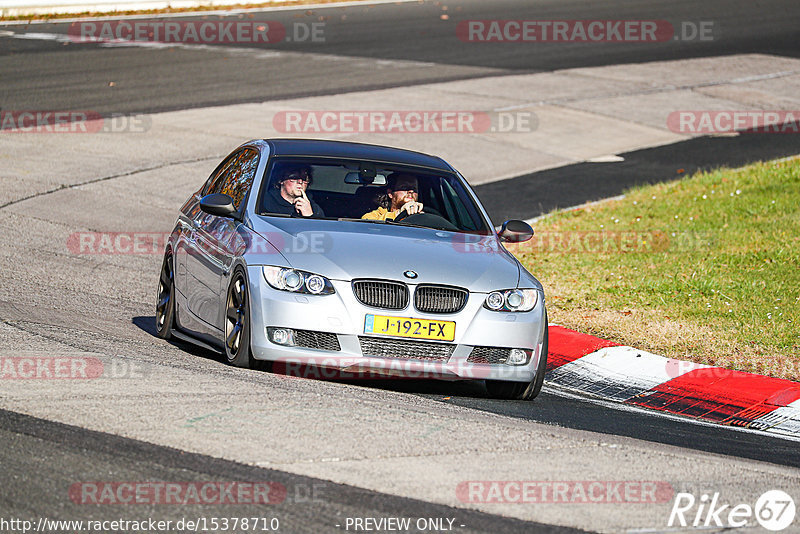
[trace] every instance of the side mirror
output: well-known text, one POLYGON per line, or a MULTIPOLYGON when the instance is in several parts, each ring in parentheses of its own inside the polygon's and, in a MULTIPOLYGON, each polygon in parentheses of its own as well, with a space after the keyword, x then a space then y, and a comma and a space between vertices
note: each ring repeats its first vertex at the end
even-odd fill
POLYGON ((214 193, 204 196, 200 201, 200 207, 202 211, 217 216, 233 218, 238 220, 239 216, 237 211, 233 204, 233 199, 229 196, 224 194, 214 193))
POLYGON ((498 235, 501 241, 517 243, 530 240, 534 234, 534 231, 530 225, 523 221, 519 220, 509 220, 504 222, 498 235))

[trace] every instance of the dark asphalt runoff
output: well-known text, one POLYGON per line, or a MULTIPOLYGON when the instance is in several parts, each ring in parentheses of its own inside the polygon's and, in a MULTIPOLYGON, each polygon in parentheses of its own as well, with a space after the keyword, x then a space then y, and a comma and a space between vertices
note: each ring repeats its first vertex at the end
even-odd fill
MULTIPOLYGON (((0 107, 7 109, 87 109, 103 113, 141 113, 337 93, 475 77, 497 76, 571 68, 751 53, 800 57, 799 33, 800 4, 794 0, 693 0, 632 2, 625 0, 590 2, 582 0, 467 0, 443 2, 425 1, 407 3, 240 14, 224 20, 279 21, 292 35, 294 24, 324 23, 324 42, 294 41, 271 44, 232 45, 182 48, 101 47, 97 44, 0 38, 0 107), (461 41, 455 32, 460 21, 490 19, 581 20, 663 20, 675 27, 679 37, 690 34, 683 24, 711 23, 711 40, 677 40, 653 43, 478 43, 461 41), (249 53, 233 54, 228 49, 238 47, 371 60, 326 62, 320 59, 293 56, 265 57, 249 53), (401 66, 376 69, 374 60, 419 62, 401 66)), ((69 23, 25 25, 0 23, 0 31, 68 34, 69 23)), ((219 20, 225 17, 206 15, 203 20, 219 20)), ((176 20, 197 20, 202 17, 181 18, 176 20)))
POLYGON ((792 134, 743 133, 734 137, 701 137, 677 143, 619 154, 625 161, 606 163, 584 162, 481 185, 474 188, 496 226, 504 221, 515 218, 525 220, 555 210, 615 196, 632 187, 668 181, 691 175, 696 171, 725 167, 734 168, 756 162, 800 154, 800 136, 792 134))
MULTIPOLYGON (((374 492, 346 485, 228 461, 0 410, 0 462, 4 483, 3 496, 0 500, 0 517, 32 521, 35 526, 41 517, 48 520, 110 521, 124 519, 130 521, 173 521, 167 532, 201 532, 201 528, 175 528, 180 520, 209 523, 214 518, 230 520, 258 518, 258 528, 210 528, 209 532, 258 532, 273 531, 295 533, 347 532, 347 518, 410 518, 412 526, 421 518, 453 519, 453 530, 462 533, 509 533, 532 532, 563 534, 584 532, 577 529, 547 525, 374 492), (134 494, 123 488, 103 493, 103 481, 138 483, 146 481, 190 484, 201 489, 193 500, 186 490, 187 503, 122 503, 134 494), (215 490, 201 490, 209 482, 218 484, 241 483, 269 483, 268 502, 252 504, 254 492, 234 492, 223 497, 225 504, 209 504, 216 496, 215 490)), ((81 531, 77 528, 51 528, 48 532, 81 531)), ((130 528, 101 529, 111 532, 136 532, 130 528)))

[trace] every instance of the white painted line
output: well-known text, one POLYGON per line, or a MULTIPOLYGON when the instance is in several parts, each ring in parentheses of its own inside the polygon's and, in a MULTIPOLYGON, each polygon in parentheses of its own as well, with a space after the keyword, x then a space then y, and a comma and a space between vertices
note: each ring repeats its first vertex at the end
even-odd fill
POLYGON ((175 48, 223 53, 230 55, 247 56, 256 59, 272 59, 282 57, 288 58, 292 57, 305 61, 329 61, 333 62, 348 61, 359 63, 374 70, 389 69, 401 67, 418 68, 433 68, 438 67, 436 63, 396 59, 391 60, 321 54, 311 52, 281 51, 264 48, 236 47, 219 45, 199 44, 190 44, 178 42, 139 41, 133 40, 106 40, 94 37, 81 38, 80 41, 66 34, 39 32, 16 33, 9 31, 2 31, 0 36, 26 40, 41 40, 77 44, 95 44, 102 48, 118 48, 133 47, 154 49, 175 48))
POLYGON ((760 81, 778 78, 795 75, 799 72, 795 70, 793 71, 782 71, 774 73, 755 75, 731 79, 728 83, 748 83, 756 81, 760 81))
POLYGON ((617 155, 605 155, 591 158, 585 161, 593 163, 606 163, 621 162, 626 160, 622 157, 617 155))
POLYGON ((709 366, 665 358, 665 357, 626 346, 615 346, 601 349, 557 368, 550 372, 548 378, 549 382, 622 402, 695 369, 710 367, 709 366))
MULTIPOLYGON (((91 20, 126 20, 192 17, 209 15, 228 16, 258 12, 290 11, 295 10, 301 11, 349 7, 419 2, 417 0, 352 0, 334 3, 282 6, 266 6, 251 8, 232 9, 228 10, 224 9, 205 11, 195 11, 159 14, 125 15, 108 15, 92 17, 81 17, 16 21, 0 21, 0 25, 19 25, 40 24, 68 23, 91 20)), ((157 3, 147 3, 147 7, 141 9, 161 9, 176 6, 174 2, 165 1, 157 3), (156 6, 163 3, 163 7, 156 6)), ((81 4, 67 6, 82 11, 90 11, 98 6, 95 4, 81 4)), ((0 11, 4 10, 24 8, 29 6, 4 6, 0 11)), ((231 3, 241 3, 241 0, 231 0, 231 3)), ((130 5, 145 5, 131 1, 130 5)), ((126 10, 136 8, 119 7, 126 10)))
MULTIPOLYGON (((66 34, 32 32, 24 33, 18 33, 7 31, 2 32, 2 36, 25 40, 43 40, 61 42, 73 42, 73 40, 66 34)), ((99 42, 101 41, 92 39, 91 41, 87 38, 84 42, 99 42)), ((80 42, 75 41, 77 45, 80 42)))

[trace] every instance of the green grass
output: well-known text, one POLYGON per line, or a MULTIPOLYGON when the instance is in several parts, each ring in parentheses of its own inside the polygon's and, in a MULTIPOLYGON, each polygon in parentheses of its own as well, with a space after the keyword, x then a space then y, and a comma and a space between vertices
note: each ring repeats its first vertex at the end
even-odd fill
POLYGON ((595 333, 660 354, 794 379, 800 376, 800 159, 756 164, 740 169, 722 169, 658 185, 627 190, 624 198, 552 214, 534 225, 538 236, 515 251, 522 261, 544 284, 552 322, 595 333))

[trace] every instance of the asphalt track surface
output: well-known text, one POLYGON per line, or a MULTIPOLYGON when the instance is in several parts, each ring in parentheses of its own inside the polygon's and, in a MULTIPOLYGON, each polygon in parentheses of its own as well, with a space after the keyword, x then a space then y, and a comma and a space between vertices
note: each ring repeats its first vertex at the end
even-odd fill
MULTIPOLYGON (((5 109, 89 109, 103 113, 140 113, 338 93, 468 78, 549 71, 561 69, 748 53, 758 53, 800 57, 796 20, 800 20, 800 4, 791 0, 694 0, 629 2, 625 0, 592 3, 579 0, 522 1, 518 0, 468 0, 443 3, 430 1, 370 6, 233 15, 232 20, 275 20, 290 29, 294 23, 324 22, 325 42, 253 43, 223 46, 308 54, 265 59, 246 53, 234 55, 193 48, 103 48, 96 44, 0 38, 0 72, 5 73, 0 89, 0 104, 5 109), (459 20, 509 19, 664 20, 679 28, 682 22, 713 21, 713 39, 648 43, 473 43, 460 41, 455 32, 459 20), (318 58, 325 56, 398 62, 398 68, 375 71, 371 63, 341 62, 329 65, 318 58)), ((0 23, 0 31, 68 34, 69 23, 25 25, 0 23)))
MULTIPOLYGON (((699 423, 682 418, 666 418, 658 413, 605 403, 595 403, 561 394, 558 390, 545 385, 532 410, 529 402, 491 399, 482 383, 465 381, 449 382, 417 380, 362 380, 338 381, 377 390, 399 391, 440 402, 560 427, 628 437, 640 440, 692 449, 715 454, 728 455, 790 467, 800 468, 800 449, 797 442, 755 432, 743 432, 733 428, 699 423)), ((220 359, 220 354, 172 340, 173 345, 208 359, 220 359)), ((155 316, 134 318, 134 323, 140 328, 155 337, 155 316)))
POLYGON ((790 467, 800 468, 800 451, 796 442, 752 432, 742 432, 736 429, 669 418, 646 410, 631 410, 624 406, 615 406, 609 402, 597 403, 589 402, 584 398, 574 398, 546 385, 535 401, 536 409, 531 411, 529 403, 520 401, 506 401, 489 398, 484 388, 478 383, 463 382, 447 383, 414 380, 402 381, 387 381, 375 380, 368 383, 366 387, 406 392, 442 402, 531 421, 573 429, 627 437, 667 445, 671 445, 716 454, 730 455, 790 467))
MULTIPOLYGON (((268 66, 250 54, 216 56, 214 50, 118 48, 0 37, 0 105, 6 109, 90 109, 102 112, 137 113, 328 94, 467 78, 505 75, 577 67, 759 52, 800 58, 797 23, 800 18, 800 3, 789 1, 636 2, 617 1, 594 5, 573 1, 534 2, 497 0, 448 2, 449 21, 440 20, 441 4, 430 2, 354 8, 264 14, 265 19, 285 22, 326 17, 326 43, 283 43, 269 47, 278 51, 405 62, 401 73, 374 77, 357 62, 340 63, 320 80, 317 63, 289 54, 268 66), (591 47, 579 44, 522 46, 513 44, 477 45, 458 41, 454 28, 458 20, 500 18, 511 19, 664 19, 672 22, 714 20, 720 37, 710 42, 679 42, 655 45, 619 44, 591 47), (109 87, 109 81, 117 81, 121 91, 109 87)), ((72 505, 62 497, 73 481, 103 479, 130 480, 265 479, 281 481, 289 488, 306 487, 322 481, 276 470, 269 470, 181 451, 0 410, 1 479, 9 481, 2 500, 2 515, 99 518, 144 515, 141 510, 72 505)), ((751 161, 794 154, 800 151, 795 135, 765 135, 702 139, 624 154, 625 162, 610 164, 580 164, 477 187, 494 219, 534 216, 549 210, 617 194, 630 185, 676 178, 679 167, 687 171, 725 164, 734 166, 751 161), (507 203, 507 192, 514 189, 522 199, 546 183, 547 194, 525 205, 507 203)), ((527 403, 491 401, 478 384, 372 383, 364 387, 394 391, 477 410, 577 430, 606 434, 789 467, 800 467, 800 453, 795 442, 664 418, 640 412, 616 410, 546 390, 531 409, 527 403)), ((331 531, 331 517, 407 515, 460 518, 469 532, 572 531, 325 482, 325 497, 309 502, 288 501, 274 510, 291 532, 331 531)), ((66 32, 66 24, 1 27, 14 32, 66 32)), ((191 515, 191 507, 178 510, 158 509, 159 519, 191 515)), ((138 316, 132 320, 139 329, 152 335, 152 316, 138 316)), ((203 508, 202 515, 232 515, 230 508, 203 508)), ((216 359, 204 351, 182 347, 198 358, 216 359)))
POLYGON ((155 517, 160 521, 217 517, 259 517, 267 520, 278 519, 281 531, 315 533, 345 530, 344 517, 404 517, 411 511, 418 517, 454 519, 455 529, 462 533, 481 532, 509 533, 531 531, 559 534, 578 533, 582 530, 547 525, 373 492, 354 487, 241 464, 57 423, 0 410, 0 440, 4 444, 0 457, 5 468, 4 479, 16 481, 4 489, 3 515, 37 521, 47 500, 58 500, 58 507, 46 507, 47 519, 115 520, 124 517, 131 520, 155 517), (80 501, 79 493, 69 500, 62 498, 76 480, 93 481, 104 480, 110 477, 130 481, 266 481, 283 485, 286 497, 273 504, 157 505, 157 514, 136 503, 109 507, 80 501))

